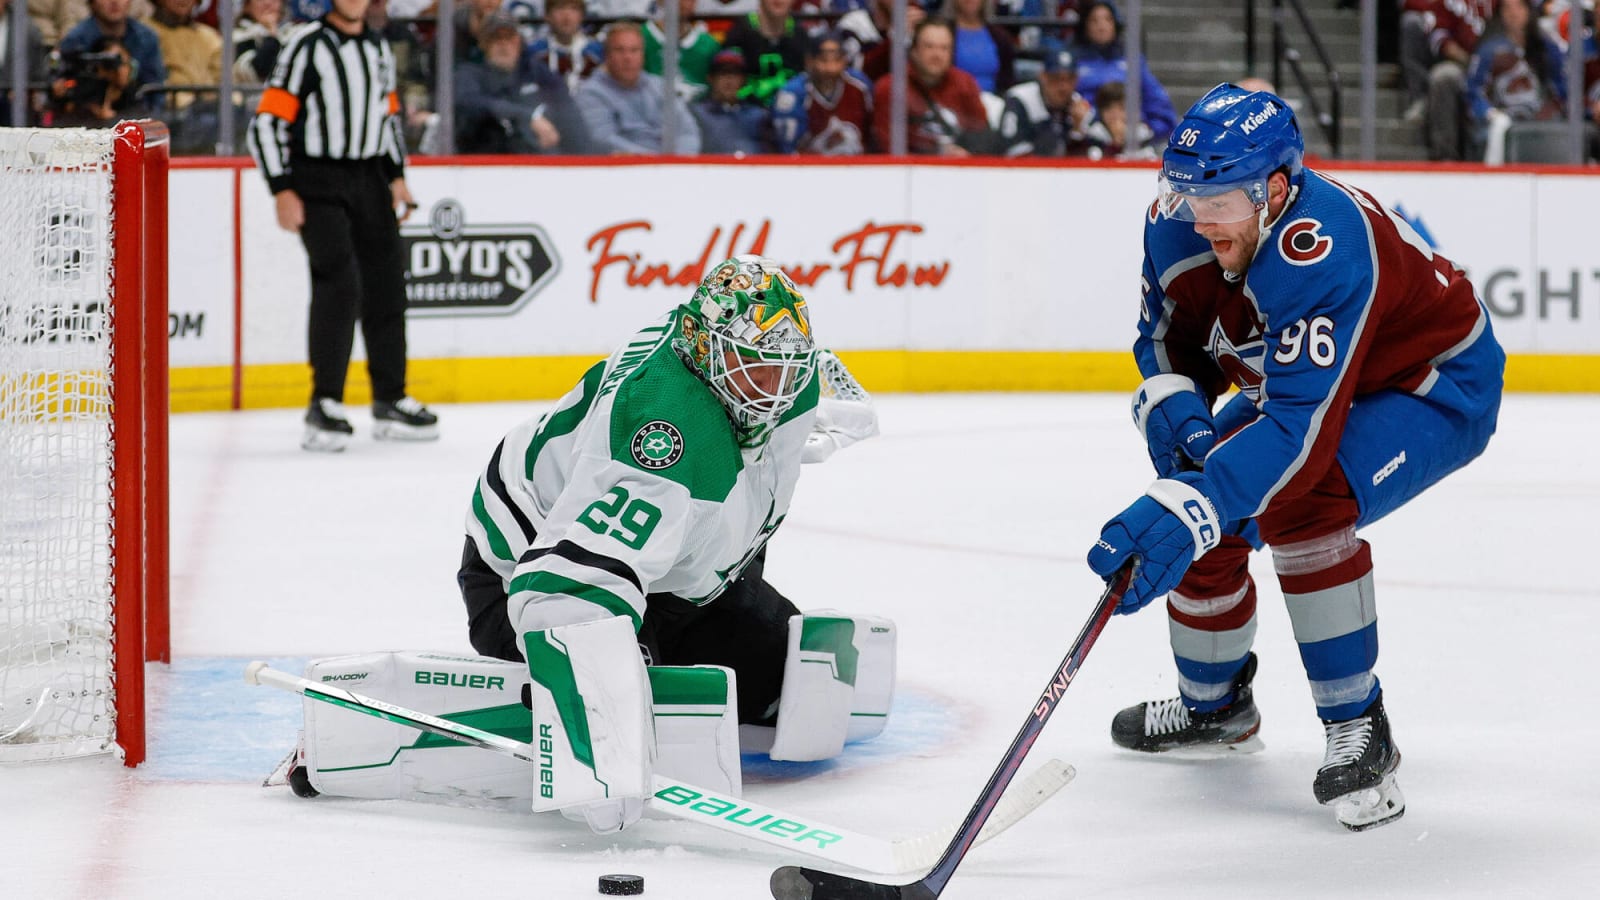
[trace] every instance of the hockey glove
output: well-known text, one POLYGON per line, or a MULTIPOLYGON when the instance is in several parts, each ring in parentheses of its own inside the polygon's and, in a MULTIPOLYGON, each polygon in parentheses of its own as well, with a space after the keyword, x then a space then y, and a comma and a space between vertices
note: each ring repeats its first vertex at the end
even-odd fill
POLYGON ((1132 405, 1132 416, 1146 441, 1149 455, 1158 474, 1169 479, 1178 472, 1197 469, 1217 442, 1217 432, 1209 407, 1192 379, 1168 372, 1148 379, 1136 391, 1132 405))
POLYGON ((1213 497, 1210 483, 1203 474, 1190 472, 1154 482, 1145 495, 1109 521, 1087 556, 1090 569, 1108 579, 1133 556, 1142 560, 1134 580, 1116 610, 1119 615, 1133 613, 1176 587, 1191 564, 1221 542, 1224 520, 1213 497))
POLYGON ((813 429, 808 435, 802 453, 802 464, 811 464, 825 461, 838 450, 865 439, 875 436, 879 433, 878 419, 875 407, 868 401, 824 397, 819 399, 813 429))

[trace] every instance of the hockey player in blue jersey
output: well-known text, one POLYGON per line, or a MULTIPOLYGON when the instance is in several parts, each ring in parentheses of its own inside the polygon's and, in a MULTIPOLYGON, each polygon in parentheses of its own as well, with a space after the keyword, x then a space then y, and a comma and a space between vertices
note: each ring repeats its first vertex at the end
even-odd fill
POLYGON ((1118 611, 1129 614, 1165 594, 1181 696, 1124 709, 1112 722, 1113 741, 1136 751, 1258 749, 1260 716, 1252 698, 1256 590, 1245 563, 1254 546, 1269 544, 1327 746, 1312 792, 1354 831, 1392 821, 1405 810, 1394 776, 1400 762, 1374 669, 1378 650, 1372 554, 1357 532, 1482 453, 1495 428, 1505 358, 1467 276, 1370 195, 1303 166, 1303 141, 1294 114, 1279 96, 1224 84, 1197 101, 1171 134, 1163 156, 1159 198, 1147 211, 1141 319, 1134 354, 1144 377, 1132 408, 1160 480, 1106 524, 1087 561, 1103 577, 1137 561, 1137 574, 1118 611))

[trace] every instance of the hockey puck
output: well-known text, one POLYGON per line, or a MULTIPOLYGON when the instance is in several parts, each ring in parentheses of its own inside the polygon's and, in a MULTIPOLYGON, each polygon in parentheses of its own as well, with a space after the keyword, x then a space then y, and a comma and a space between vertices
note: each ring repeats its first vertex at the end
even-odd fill
POLYGON ((644 891, 644 880, 642 876, 629 874, 608 874, 599 877, 598 888, 599 893, 603 895, 641 895, 644 891))

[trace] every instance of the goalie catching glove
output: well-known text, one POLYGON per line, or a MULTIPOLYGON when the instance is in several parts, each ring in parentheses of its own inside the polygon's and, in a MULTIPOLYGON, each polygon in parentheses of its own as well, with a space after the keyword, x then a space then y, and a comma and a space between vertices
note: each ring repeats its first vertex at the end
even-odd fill
POLYGON ((803 465, 824 462, 840 449, 877 435, 879 431, 877 412, 870 397, 836 355, 824 349, 817 352, 817 370, 820 387, 815 419, 803 449, 801 460, 803 465))

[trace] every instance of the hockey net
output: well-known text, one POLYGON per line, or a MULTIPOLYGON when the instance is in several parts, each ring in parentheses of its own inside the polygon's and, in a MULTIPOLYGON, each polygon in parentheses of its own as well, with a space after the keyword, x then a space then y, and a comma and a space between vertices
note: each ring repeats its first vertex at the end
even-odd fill
POLYGON ((129 766, 144 758, 144 661, 169 657, 166 618, 166 337, 165 252, 166 132, 159 123, 123 123, 115 129, 0 129, 0 377, 0 762, 62 758, 117 751, 129 766))

